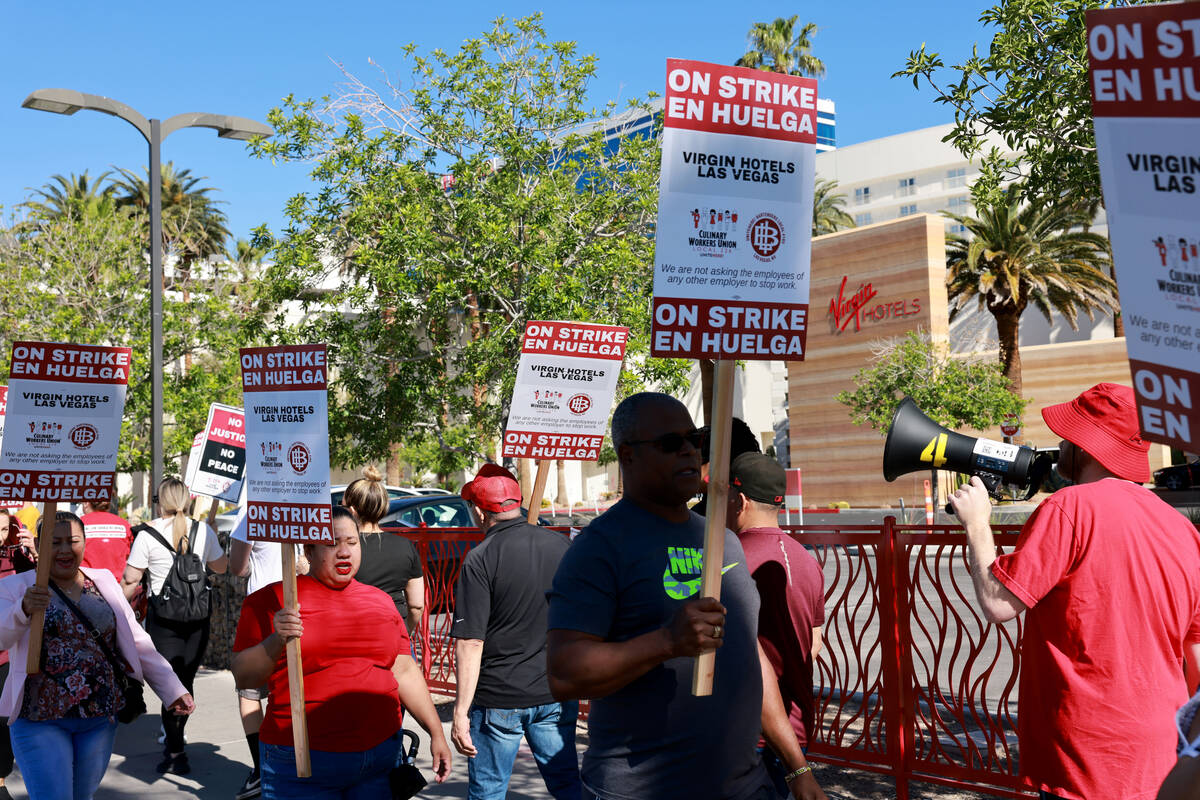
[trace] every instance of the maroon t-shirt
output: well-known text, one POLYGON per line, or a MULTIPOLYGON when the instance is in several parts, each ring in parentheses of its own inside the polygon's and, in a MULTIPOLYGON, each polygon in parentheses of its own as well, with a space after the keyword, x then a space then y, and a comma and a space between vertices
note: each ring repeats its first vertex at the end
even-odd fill
POLYGON ((815 705, 813 696, 812 629, 825 625, 823 572, 816 560, 806 548, 778 528, 747 528, 737 535, 745 552, 748 567, 756 584, 761 599, 758 639, 775 671, 784 705, 801 746, 807 746, 814 725, 815 705))

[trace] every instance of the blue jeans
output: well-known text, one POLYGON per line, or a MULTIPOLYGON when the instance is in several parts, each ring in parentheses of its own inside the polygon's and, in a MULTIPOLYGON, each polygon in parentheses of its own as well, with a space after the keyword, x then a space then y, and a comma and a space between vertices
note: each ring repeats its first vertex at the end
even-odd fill
POLYGON ((396 763, 401 740, 399 731, 375 747, 364 752, 337 752, 310 750, 311 776, 299 779, 296 774, 295 752, 293 747, 260 743, 262 800, 373 800, 390 797, 388 774, 396 763))
POLYGON ((509 781, 521 738, 526 739, 548 791, 555 800, 579 800, 582 794, 575 744, 575 728, 579 703, 571 701, 517 709, 498 709, 472 706, 469 712, 470 734, 478 754, 468 760, 468 800, 502 800, 506 797, 509 781))
POLYGON ((43 721, 31 721, 19 718, 13 721, 10 730, 13 751, 29 796, 38 800, 90 800, 100 784, 110 760, 117 724, 113 718, 73 718, 43 721))

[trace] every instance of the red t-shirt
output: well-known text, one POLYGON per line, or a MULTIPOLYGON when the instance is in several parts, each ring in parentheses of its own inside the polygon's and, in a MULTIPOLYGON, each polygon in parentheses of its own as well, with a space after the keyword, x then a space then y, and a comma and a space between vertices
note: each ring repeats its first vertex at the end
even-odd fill
POLYGON ((1106 479, 1060 490, 1042 503, 1026 523, 1014 551, 995 560, 991 572, 1029 608, 1021 643, 1019 714, 1020 769, 1033 787, 1073 800, 1107 797, 1151 800, 1176 759, 1173 714, 1188 699, 1183 670, 1183 644, 1200 640, 1200 535, 1188 520, 1149 491, 1125 480, 1106 479))
POLYGON ((88 567, 109 570, 120 583, 129 556, 132 537, 130 524, 120 516, 107 512, 96 511, 80 517, 84 525, 85 541, 85 550, 82 565, 88 567))
POLYGON ((805 547, 777 528, 751 528, 738 533, 744 551, 748 568, 755 582, 761 599, 758 639, 774 669, 783 702, 801 747, 809 743, 814 726, 815 706, 813 695, 812 630, 825 622, 823 573, 817 561, 805 547))
MULTIPOLYGON (((390 597, 379 589, 354 581, 342 590, 331 589, 306 575, 297 578, 297 594, 304 630, 301 642, 306 712, 311 749, 332 752, 362 752, 377 746, 400 729, 402 716, 397 684, 391 669, 398 656, 410 654, 410 642, 405 626, 390 597)), ((248 596, 244 602, 233 649, 235 653, 258 644, 273 632, 273 616, 282 606, 282 583, 274 583, 248 596)), ((286 651, 281 653, 274 672, 269 676, 269 701, 259 739, 268 744, 293 746, 286 651)))

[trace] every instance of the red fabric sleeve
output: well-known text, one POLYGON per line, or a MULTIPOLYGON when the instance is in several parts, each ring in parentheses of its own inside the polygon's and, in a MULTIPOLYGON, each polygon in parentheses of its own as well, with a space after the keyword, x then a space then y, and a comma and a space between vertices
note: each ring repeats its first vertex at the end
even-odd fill
POLYGON ((1055 587, 1072 568, 1078 551, 1075 540, 1076 532, 1075 522, 1056 497, 1051 497, 1042 503, 1024 524, 1014 552, 997 557, 991 566, 992 574, 1027 607, 1032 608, 1055 587))
POLYGON ((236 653, 259 644, 273 632, 273 616, 283 605, 275 593, 276 584, 261 589, 246 597, 243 604, 232 651, 236 653))

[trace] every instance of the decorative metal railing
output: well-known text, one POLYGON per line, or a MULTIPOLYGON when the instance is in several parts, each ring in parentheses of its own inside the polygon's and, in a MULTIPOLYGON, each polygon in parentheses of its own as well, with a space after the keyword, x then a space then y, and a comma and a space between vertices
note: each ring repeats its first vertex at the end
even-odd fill
MULTIPOLYGON (((809 753, 815 760, 887 774, 895 779, 898 799, 908 800, 910 779, 1010 797, 1032 797, 1017 780, 1016 691, 1020 657, 1020 618, 1004 625, 988 624, 978 612, 967 567, 965 535, 958 526, 899 526, 891 516, 881 525, 818 525, 786 527, 791 536, 812 550, 825 574, 826 625, 814 672, 819 730, 810 738, 809 753)), ((432 692, 454 694, 453 640, 449 636, 454 601, 453 589, 464 554, 483 538, 476 529, 409 529, 400 532, 415 543, 426 567, 425 620, 417 647, 432 692)), ((995 539, 1002 550, 1015 544, 1018 528, 998 525, 995 539)))

